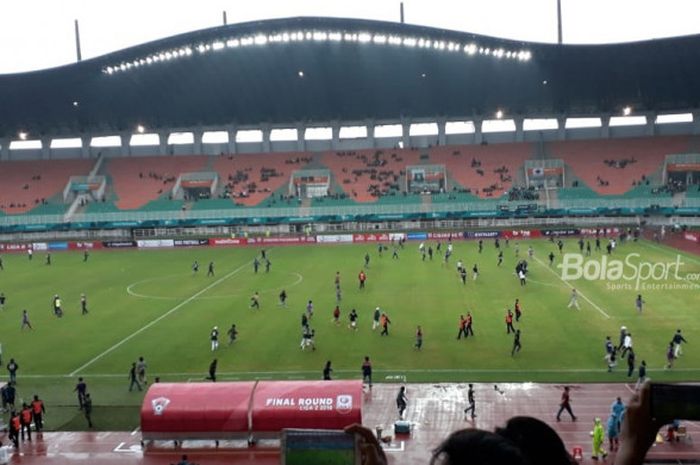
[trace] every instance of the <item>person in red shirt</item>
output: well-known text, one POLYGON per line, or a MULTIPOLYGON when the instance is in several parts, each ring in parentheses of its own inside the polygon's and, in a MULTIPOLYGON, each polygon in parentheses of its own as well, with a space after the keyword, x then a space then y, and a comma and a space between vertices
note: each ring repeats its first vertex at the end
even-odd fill
POLYGON ((358 274, 359 286, 360 289, 364 289, 365 285, 366 277, 366 275, 364 271, 360 271, 359 276, 358 274))
POLYGON ((561 420, 560 416, 565 409, 570 415, 573 421, 576 421, 577 417, 573 414, 570 403, 569 387, 565 385, 561 398, 560 408, 556 416, 556 420, 559 421, 561 420))
POLYGON ((31 404, 34 422, 36 431, 40 433, 43 428, 43 415, 45 412, 45 407, 43 401, 39 399, 38 395, 34 395, 34 399, 31 404))
POLYGON ((12 441, 15 448, 19 448, 19 437, 21 425, 20 415, 13 411, 12 411, 10 416, 9 431, 9 439, 12 441))
POLYGON ((340 320, 339 322, 340 316, 340 310, 339 306, 336 305, 336 306, 333 312, 333 320, 336 325, 340 325, 340 320))
POLYGON ((509 334, 512 332, 510 331, 515 332, 515 329, 513 325, 513 315, 512 310, 508 309, 506 314, 505 321, 507 329, 507 334, 509 334))
POLYGON ((29 406, 25 402, 22 409, 20 413, 21 427, 21 437, 23 442, 25 438, 25 430, 26 432, 27 440, 31 442, 31 430, 32 416, 32 412, 29 406))
POLYGON ((522 312, 521 306, 519 300, 520 299, 516 299, 514 304, 515 318, 516 322, 519 322, 522 312))
POLYGON ((474 333, 472 327, 473 318, 470 312, 468 312, 466 317, 465 332, 465 338, 469 336, 469 335, 474 336, 474 333))
POLYGON ((466 337, 466 320, 463 315, 460 315, 459 328, 457 339, 462 339, 460 338, 464 335, 465 339, 466 337))

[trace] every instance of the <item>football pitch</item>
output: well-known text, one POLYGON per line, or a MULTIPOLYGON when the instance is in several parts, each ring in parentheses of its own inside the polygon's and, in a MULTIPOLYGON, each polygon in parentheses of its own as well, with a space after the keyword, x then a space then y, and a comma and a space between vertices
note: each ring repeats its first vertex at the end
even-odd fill
MULTIPOLYGON (((505 260, 499 267, 493 240, 485 240, 481 254, 475 241, 457 241, 448 265, 444 263, 442 252, 423 262, 416 242, 408 242, 393 260, 391 245, 380 258, 376 244, 278 247, 266 249, 272 267, 253 272, 253 259, 260 256, 260 248, 202 248, 157 250, 93 251, 86 263, 81 252, 53 253, 51 265, 45 265, 45 255, 37 252, 31 261, 23 254, 3 255, 4 270, 0 272, 0 290, 8 297, 0 318, 3 366, 13 357, 19 365, 17 391, 19 400, 38 394, 46 401, 48 429, 85 430, 73 389, 79 376, 84 376, 93 399, 95 428, 106 430, 131 430, 137 426, 142 393, 128 392, 130 363, 142 355, 147 362, 149 381, 158 375, 162 381, 204 381, 210 361, 218 359, 218 380, 271 379, 319 379, 326 360, 332 361, 334 378, 359 378, 364 355, 371 356, 375 382, 405 380, 412 382, 521 381, 554 382, 628 382, 626 362, 622 359, 610 374, 603 359, 605 335, 617 343, 622 324, 632 333, 637 364, 646 359, 651 379, 673 381, 700 380, 699 321, 695 313, 700 292, 700 258, 649 241, 623 243, 603 265, 604 247, 583 260, 594 260, 603 269, 603 279, 562 280, 562 259, 555 244, 546 240, 519 241, 501 245, 505 260), (522 351, 511 357, 512 335, 506 334, 505 314, 518 297, 524 313, 515 326, 522 331, 522 351), (301 317, 309 300, 313 300, 316 351, 301 350, 301 317), (628 260, 627 274, 646 267, 656 275, 640 281, 611 280, 610 260, 628 260), (689 343, 671 370, 664 370, 666 349, 674 332, 680 327, 689 343), (378 305, 391 319, 388 337, 372 329, 372 314, 378 305), (459 317, 469 311, 473 316, 475 336, 457 341, 459 317), (340 272, 342 294, 340 326, 331 321, 336 302, 335 273, 340 272), (513 270, 521 258, 529 261, 527 285, 521 286, 513 270), (357 276, 363 268, 365 252, 370 254, 366 288, 359 290, 357 276), (219 350, 211 352, 209 334, 215 325, 221 333, 219 350), (65 315, 58 319, 51 308, 54 294, 60 294, 65 315), (572 286, 578 290, 580 310, 567 308, 572 286), (358 330, 348 329, 348 314, 353 307, 359 313, 358 330), (455 267, 460 259, 469 271, 466 285, 462 283, 455 267), (423 327, 423 349, 414 349, 416 325, 423 327), (21 310, 27 309, 33 330, 21 329, 21 310), (235 323, 239 339, 229 347, 226 332, 235 323), (248 308, 254 292, 260 293, 260 310, 248 308), (80 293, 87 295, 89 314, 81 315, 80 293), (283 288, 288 294, 287 309, 278 305, 278 295, 283 288), (637 293, 646 301, 640 314, 635 308, 637 293), (207 264, 215 262, 215 277, 207 276, 207 264), (478 264, 479 277, 473 280, 472 265, 478 264), (190 266, 197 259, 200 270, 194 274, 190 266), (553 267, 548 266, 550 251, 556 255, 553 267), (533 247, 534 257, 528 257, 528 248, 533 247)), ((579 253, 576 239, 564 240, 564 253, 579 253)), ((596 265, 587 267, 588 276, 598 278, 596 265)))

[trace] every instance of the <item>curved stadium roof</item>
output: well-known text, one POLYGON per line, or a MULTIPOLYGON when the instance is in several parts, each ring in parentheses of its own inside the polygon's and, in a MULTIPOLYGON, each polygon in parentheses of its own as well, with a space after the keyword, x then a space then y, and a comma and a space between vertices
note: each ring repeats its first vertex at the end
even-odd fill
POLYGON ((141 122, 151 128, 279 123, 345 121, 384 119, 491 115, 499 107, 511 114, 581 114, 619 111, 623 106, 633 105, 636 111, 657 111, 697 108, 700 100, 700 35, 614 45, 564 45, 527 43, 404 24, 361 20, 318 18, 289 18, 224 26, 171 37, 63 67, 28 73, 0 76, 0 136, 13 136, 20 130, 54 135, 129 130, 141 122), (297 32, 303 33, 302 40, 284 40, 297 32))

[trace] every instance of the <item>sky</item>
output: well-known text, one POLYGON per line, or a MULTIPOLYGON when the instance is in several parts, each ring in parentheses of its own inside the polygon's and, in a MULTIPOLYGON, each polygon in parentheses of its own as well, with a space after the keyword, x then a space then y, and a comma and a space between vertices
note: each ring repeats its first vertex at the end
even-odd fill
MULTIPOLYGON (((83 60, 135 45, 182 33, 222 25, 222 11, 227 11, 228 23, 297 16, 324 16, 399 21, 399 0, 201 0, 197 1, 161 0, 0 0, 0 74, 22 72, 69 64, 76 60, 74 30, 74 19, 79 21, 83 60)), ((700 33, 700 0, 562 0, 564 43, 603 43, 631 41, 700 33)), ((556 0, 403 0, 406 23, 456 30, 526 41, 553 42, 557 41, 556 0)))

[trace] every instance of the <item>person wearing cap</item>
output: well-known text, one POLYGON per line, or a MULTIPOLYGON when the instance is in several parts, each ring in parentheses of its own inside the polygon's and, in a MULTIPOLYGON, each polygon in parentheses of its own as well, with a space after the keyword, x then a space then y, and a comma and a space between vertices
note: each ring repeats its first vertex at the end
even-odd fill
POLYGON ((626 326, 621 326, 620 331, 618 350, 618 351, 622 349, 624 345, 625 339, 627 335, 627 330, 626 326))
POLYGON ((604 431, 602 423, 600 418, 595 418, 594 424, 594 428, 592 432, 592 436, 593 438, 592 442, 593 447, 592 454, 592 459, 597 460, 602 457, 604 460, 607 456, 607 452, 603 449, 604 435, 604 431))
POLYGON ((210 334, 211 347, 211 351, 213 351, 217 350, 219 345, 218 340, 219 335, 218 326, 214 326, 210 334))

